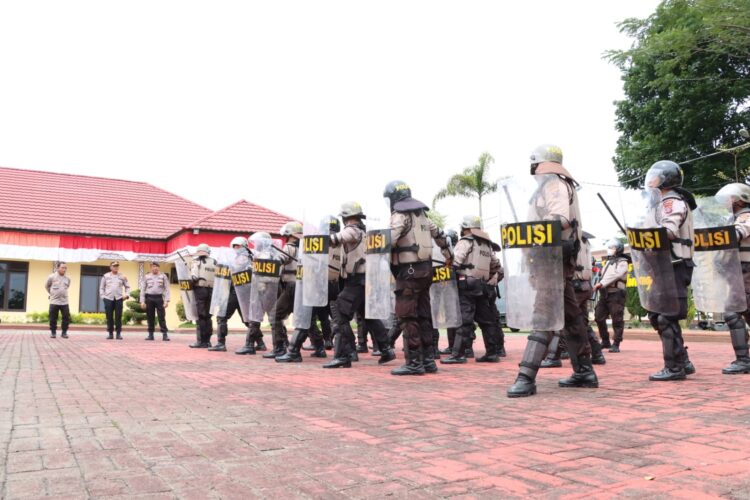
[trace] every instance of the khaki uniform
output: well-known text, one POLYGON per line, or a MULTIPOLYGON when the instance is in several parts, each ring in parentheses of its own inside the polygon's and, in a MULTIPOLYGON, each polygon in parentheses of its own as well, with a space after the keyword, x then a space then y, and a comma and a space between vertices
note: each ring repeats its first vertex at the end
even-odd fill
POLYGON ((733 221, 740 242, 739 247, 741 264, 747 303, 747 310, 743 312, 743 316, 746 322, 750 322, 750 208, 744 208, 734 214, 733 221))
POLYGON ((624 329, 624 316, 626 293, 626 283, 629 263, 626 258, 621 256, 612 256, 605 265, 600 282, 599 298, 595 310, 595 319, 603 345, 608 348, 611 344, 607 324, 607 318, 611 316, 614 335, 614 344, 619 346, 623 339, 624 329))
POLYGON ((100 296, 103 300, 105 307, 105 313, 107 320, 107 330, 111 338, 115 331, 118 337, 121 337, 122 325, 122 320, 123 300, 129 296, 130 288, 127 277, 118 272, 118 273, 107 272, 102 278, 100 285, 100 296))
POLYGON ((162 334, 168 333, 165 317, 165 309, 164 304, 170 300, 169 279, 166 274, 160 272, 156 274, 150 273, 145 275, 141 284, 140 302, 146 304, 146 310, 148 330, 149 336, 153 336, 157 316, 162 334))
POLYGON ((272 338, 275 346, 285 345, 289 343, 284 322, 293 312, 294 306, 294 300, 296 285, 296 275, 299 258, 299 240, 294 239, 284 245, 283 250, 288 256, 281 254, 282 264, 282 272, 279 296, 276 305, 272 328, 272 338))
POLYGON ((193 259, 191 266, 191 274, 194 284, 194 293, 197 317, 196 328, 196 344, 209 344, 213 331, 212 315, 210 313, 210 307, 216 268, 216 262, 213 258, 204 256, 198 256, 193 259))
POLYGON ((49 275, 45 283, 45 288, 49 296, 49 320, 50 330, 52 335, 56 334, 58 314, 62 316, 62 322, 61 326, 63 335, 66 335, 70 322, 70 317, 68 291, 71 281, 67 276, 55 272, 49 275))

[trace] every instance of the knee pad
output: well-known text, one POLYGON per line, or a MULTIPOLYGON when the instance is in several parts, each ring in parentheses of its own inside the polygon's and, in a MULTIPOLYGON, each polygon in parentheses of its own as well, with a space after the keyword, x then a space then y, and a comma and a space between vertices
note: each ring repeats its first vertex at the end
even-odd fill
POLYGON ((724 317, 726 323, 730 330, 740 329, 744 329, 746 326, 744 321, 739 313, 727 313, 724 317))

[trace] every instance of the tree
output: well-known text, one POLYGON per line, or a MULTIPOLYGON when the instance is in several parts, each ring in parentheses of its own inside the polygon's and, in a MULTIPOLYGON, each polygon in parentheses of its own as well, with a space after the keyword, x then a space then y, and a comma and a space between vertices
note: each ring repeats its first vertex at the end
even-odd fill
POLYGON ((141 308, 140 301, 140 290, 136 289, 130 292, 130 296, 133 300, 126 301, 127 310, 123 312, 123 320, 126 324, 132 322, 136 325, 141 325, 146 318, 146 314, 145 310, 141 308))
POLYGON ((484 196, 497 190, 497 184, 492 182, 488 181, 490 164, 494 162, 494 158, 487 152, 483 152, 480 156, 476 165, 466 168, 462 173, 452 176, 445 187, 438 192, 433 199, 433 208, 437 201, 445 198, 454 196, 470 198, 477 197, 479 204, 479 215, 482 219, 482 200, 484 196))
POLYGON ((750 148, 738 153, 735 158, 727 154, 714 154, 717 150, 735 147, 745 142, 738 131, 750 123, 750 0, 664 0, 650 17, 643 19, 628 19, 619 24, 620 30, 635 40, 629 50, 608 52, 606 57, 621 69, 624 85, 625 99, 616 103, 616 128, 621 134, 618 140, 614 161, 620 182, 628 187, 638 187, 642 182, 642 176, 654 161, 669 159, 679 162, 713 154, 707 158, 684 164, 685 186, 696 191, 715 192, 722 182, 744 175, 750 167, 750 148), (739 168, 735 174, 735 159, 739 168))
POLYGON ((426 214, 427 216, 438 228, 443 229, 445 228, 446 220, 445 216, 439 212, 435 210, 429 210, 426 214))

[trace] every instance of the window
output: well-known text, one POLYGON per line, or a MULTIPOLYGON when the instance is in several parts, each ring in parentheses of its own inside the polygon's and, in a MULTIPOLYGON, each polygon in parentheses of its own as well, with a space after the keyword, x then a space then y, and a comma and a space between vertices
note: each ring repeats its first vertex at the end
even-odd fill
POLYGON ((83 265, 81 268, 81 284, 80 291, 79 312, 97 313, 104 312, 104 306, 103 301, 99 295, 99 289, 102 276, 111 270, 106 266, 87 266, 83 265))
POLYGON ((26 307, 26 302, 28 275, 28 262, 16 262, 0 261, 0 310, 9 311, 25 311, 26 307))

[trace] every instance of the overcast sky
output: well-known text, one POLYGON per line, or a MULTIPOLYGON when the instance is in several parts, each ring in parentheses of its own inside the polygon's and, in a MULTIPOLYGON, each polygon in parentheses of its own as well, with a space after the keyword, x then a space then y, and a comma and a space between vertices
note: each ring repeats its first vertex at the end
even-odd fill
MULTIPOLYGON (((627 48, 631 42, 619 33, 614 23, 629 17, 647 17, 659 3, 655 0, 601 1, 338 1, 58 1, 0 1, 0 165, 147 181, 216 210, 243 198, 297 218, 324 211, 337 212, 342 201, 359 200, 367 207, 379 206, 384 184, 398 178, 411 185, 414 196, 428 203, 451 175, 474 163, 484 150, 496 157, 491 176, 528 175, 528 153, 539 143, 554 142, 563 148, 566 165, 581 182, 617 183, 611 160, 616 142, 613 101, 621 97, 620 72, 601 57, 607 49, 627 48)), ((581 192, 584 226, 605 241, 615 230, 594 196, 598 188, 587 184, 581 192)), ((436 206, 454 226, 465 213, 477 213, 476 201, 443 201, 436 206)), ((497 235, 499 200, 493 196, 484 203, 485 228, 497 235)), ((615 190, 605 190, 619 213, 621 205, 615 190)))

